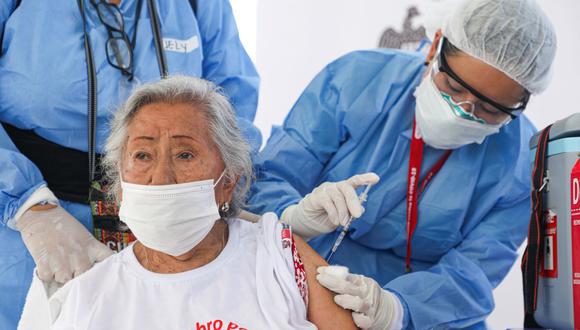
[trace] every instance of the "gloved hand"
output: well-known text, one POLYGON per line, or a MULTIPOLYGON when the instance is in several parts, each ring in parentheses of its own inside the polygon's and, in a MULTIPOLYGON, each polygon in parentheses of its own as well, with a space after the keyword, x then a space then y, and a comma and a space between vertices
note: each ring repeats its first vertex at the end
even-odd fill
POLYGON ((326 182, 322 184, 307 195, 297 204, 287 207, 281 215, 281 221, 292 226, 294 232, 303 238, 306 239, 325 233, 332 232, 340 225, 345 225, 351 216, 358 218, 363 214, 364 210, 359 200, 355 189, 360 186, 368 184, 375 184, 380 180, 379 176, 374 173, 360 174, 339 182, 326 182))
POLYGON ((360 275, 349 274, 348 268, 342 266, 324 266, 317 269, 318 273, 317 278, 318 282, 329 290, 339 293, 334 298, 335 303, 342 307, 353 311, 352 316, 354 321, 359 328, 374 330, 399 329, 402 327, 403 308, 397 296, 390 292, 382 289, 377 282, 370 278, 360 275))
POLYGON ((60 206, 40 211, 27 210, 17 221, 15 225, 16 229, 20 231, 23 240, 33 258, 36 263, 38 277, 45 282, 50 282, 54 280, 58 283, 63 284, 91 268, 94 263, 101 261, 113 253, 109 248, 95 239, 81 223, 60 206))

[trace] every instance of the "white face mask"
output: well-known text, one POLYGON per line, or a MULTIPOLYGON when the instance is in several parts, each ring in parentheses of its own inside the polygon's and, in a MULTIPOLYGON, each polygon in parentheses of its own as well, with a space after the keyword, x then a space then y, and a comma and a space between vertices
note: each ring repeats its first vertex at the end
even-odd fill
MULTIPOLYGON (((417 88, 414 94, 416 98, 416 108, 415 115, 418 131, 426 144, 435 148, 442 149, 454 149, 468 144, 475 143, 481 144, 487 135, 496 134, 503 125, 489 125, 457 116, 435 85, 431 74, 429 73, 417 88)), ((429 67, 427 72, 431 72, 429 67)))
POLYGON ((125 222, 137 239, 147 247, 174 256, 179 256, 189 251, 205 238, 212 228, 214 224, 220 217, 215 199, 214 187, 220 181, 224 174, 224 172, 214 184, 212 179, 208 180, 168 185, 141 185, 122 182, 122 199, 119 211, 120 220, 125 222))

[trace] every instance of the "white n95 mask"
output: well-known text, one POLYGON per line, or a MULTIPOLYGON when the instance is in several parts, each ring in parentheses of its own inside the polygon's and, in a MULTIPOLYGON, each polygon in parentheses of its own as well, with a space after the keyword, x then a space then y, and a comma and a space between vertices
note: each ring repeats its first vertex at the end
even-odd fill
POLYGON ((425 143, 432 147, 440 149, 454 149, 468 144, 475 143, 481 144, 487 136, 498 132, 502 125, 491 125, 463 118, 456 114, 435 85, 431 74, 428 74, 417 88, 414 94, 416 98, 416 106, 415 117, 418 131, 425 143))
POLYGON ((213 179, 179 184, 163 185, 143 185, 121 182, 122 192, 122 199, 119 211, 119 218, 127 225, 138 240, 147 247, 174 256, 179 256, 189 251, 207 236, 214 224, 220 217, 215 199, 214 186, 222 178, 223 173, 214 185, 213 179))

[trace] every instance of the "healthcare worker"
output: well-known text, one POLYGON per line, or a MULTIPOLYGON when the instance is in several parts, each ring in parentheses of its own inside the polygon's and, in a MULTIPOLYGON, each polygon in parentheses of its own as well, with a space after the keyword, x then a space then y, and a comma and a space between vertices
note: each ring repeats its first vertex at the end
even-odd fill
POLYGON ((357 217, 330 263, 348 267, 331 266, 319 268, 318 282, 337 293, 335 302, 352 311, 355 322, 363 329, 483 328, 485 319, 494 308, 492 292, 508 272, 517 256, 516 250, 526 236, 530 207, 530 166, 528 141, 536 129, 522 113, 531 94, 539 93, 547 87, 556 50, 556 37, 551 23, 536 3, 530 0, 473 0, 462 4, 448 18, 434 39, 429 56, 395 50, 373 50, 352 52, 334 61, 320 72, 301 95, 281 127, 275 128, 258 162, 257 177, 249 203, 253 212, 275 211, 300 234, 323 256, 328 256, 347 219, 351 216, 357 217), (363 211, 354 188, 373 183, 363 211))
POLYGON ((66 196, 80 182, 82 192, 88 192, 87 138, 88 134, 87 60, 84 28, 89 36, 97 83, 96 152, 100 153, 108 133, 107 123, 117 106, 121 104, 137 84, 161 79, 152 20, 157 18, 168 74, 180 74, 203 77, 222 87, 234 106, 242 129, 256 151, 260 144, 260 132, 252 125, 257 105, 259 78, 239 39, 231 7, 227 0, 176 0, 172 1, 126 0, 44 1, 6 0, 0 2, 0 34, 3 38, 0 66, 0 237, 0 329, 14 329, 21 313, 35 265, 40 279, 63 283, 80 274, 111 253, 106 247, 92 237, 91 213, 87 204, 71 202, 66 196), (84 23, 80 3, 84 11, 84 23))

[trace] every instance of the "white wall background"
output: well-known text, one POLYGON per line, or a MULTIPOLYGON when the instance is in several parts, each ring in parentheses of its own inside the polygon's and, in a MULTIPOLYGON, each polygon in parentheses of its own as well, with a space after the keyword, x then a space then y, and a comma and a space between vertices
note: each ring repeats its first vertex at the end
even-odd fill
MULTIPOLYGON (((282 1, 260 0, 231 0, 243 41, 250 55, 254 60, 262 78, 260 102, 255 124, 263 131, 265 141, 270 133, 271 125, 280 125, 292 105, 309 81, 330 61, 352 50, 376 47, 382 33, 386 27, 393 27, 399 31, 409 5, 417 5, 421 11, 439 0, 365 0, 361 1, 345 0, 291 0, 282 1)), ((537 0, 551 18, 556 28, 559 44, 553 83, 545 93, 532 99, 526 113, 539 128, 580 110, 575 99, 579 91, 580 65, 577 59, 580 52, 580 0, 537 0)), ((492 329, 518 328, 522 326, 523 308, 519 259, 505 280, 495 291, 496 309, 487 321, 492 329)))

